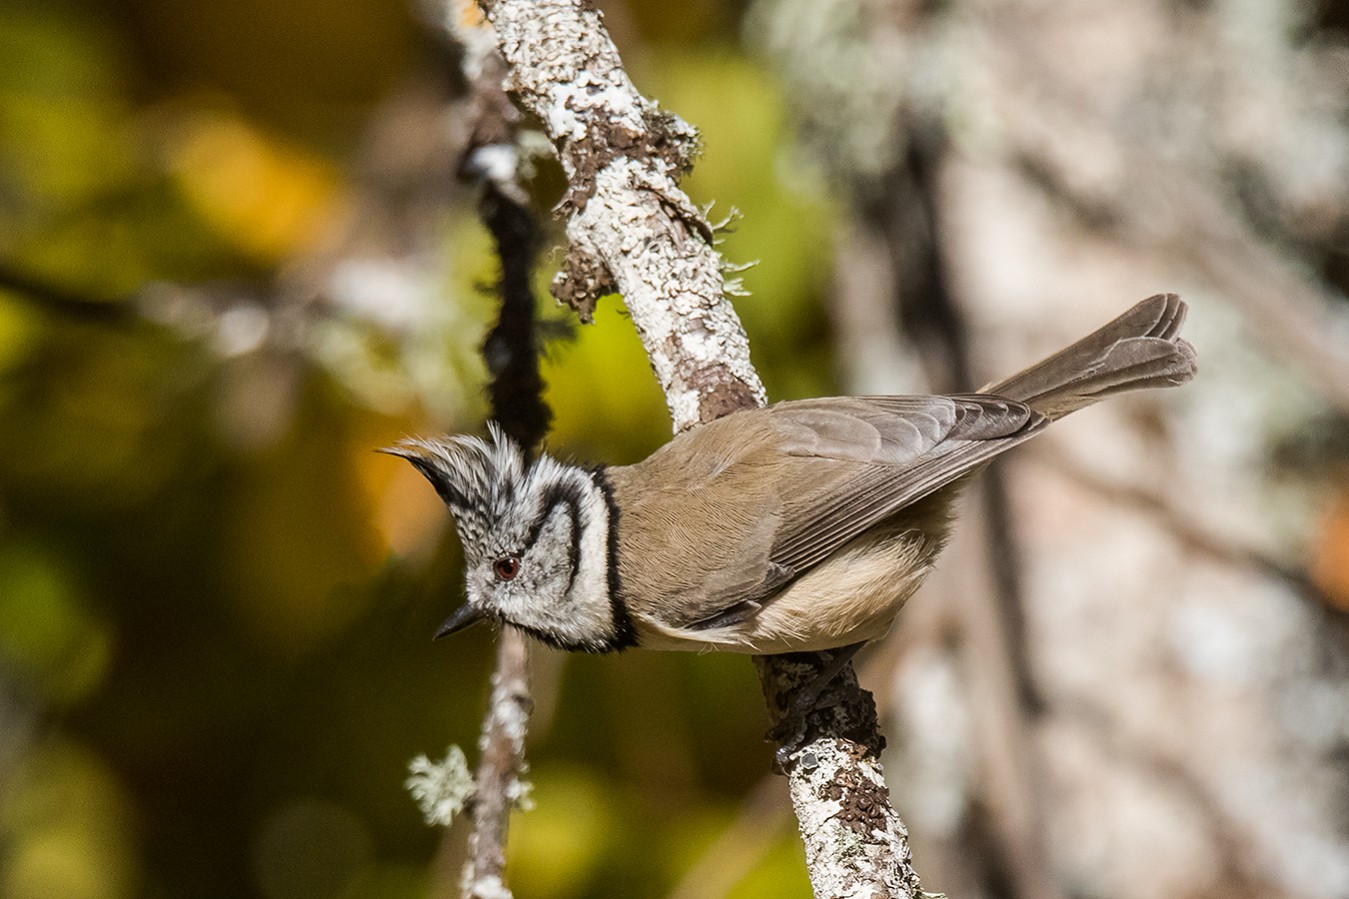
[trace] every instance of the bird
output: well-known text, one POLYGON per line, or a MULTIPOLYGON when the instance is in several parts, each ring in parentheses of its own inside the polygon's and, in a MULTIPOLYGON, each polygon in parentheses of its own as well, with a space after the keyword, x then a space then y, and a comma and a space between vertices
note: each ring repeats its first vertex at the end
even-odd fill
POLYGON ((626 466, 582 465, 530 453, 489 422, 488 435, 405 440, 383 451, 405 458, 429 481, 449 509, 463 547, 466 601, 436 632, 439 638, 484 620, 510 625, 562 650, 606 653, 637 647, 658 650, 711 650, 765 655, 850 648, 887 635, 901 608, 927 576, 952 528, 955 498, 972 477, 995 457, 1035 436, 1060 417, 1120 392, 1185 384, 1197 373, 1195 348, 1178 334, 1188 308, 1175 294, 1159 294, 1142 301, 1091 334, 1013 376, 968 394, 852 396, 798 400, 738 411, 681 433, 640 462, 626 466))

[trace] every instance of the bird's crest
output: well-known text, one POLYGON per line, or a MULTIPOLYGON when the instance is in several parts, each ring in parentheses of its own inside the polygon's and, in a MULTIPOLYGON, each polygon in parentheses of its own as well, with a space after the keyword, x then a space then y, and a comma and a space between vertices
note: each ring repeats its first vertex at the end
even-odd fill
POLYGON ((496 530, 521 496, 529 489, 536 468, 527 464, 522 448, 493 423, 488 422, 488 439, 462 435, 439 438, 408 438, 380 451, 405 458, 424 475, 450 509, 466 553, 472 555, 484 545, 487 535, 496 530))

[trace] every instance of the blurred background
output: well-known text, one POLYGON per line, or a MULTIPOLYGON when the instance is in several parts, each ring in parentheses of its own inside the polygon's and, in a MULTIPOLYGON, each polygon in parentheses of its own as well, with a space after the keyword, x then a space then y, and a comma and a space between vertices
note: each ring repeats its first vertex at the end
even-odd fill
MULTIPOLYGON (((1188 299, 1202 375, 1186 389, 1124 399, 1077 415, 997 466, 965 502, 965 516, 937 574, 860 666, 885 718, 888 775, 926 887, 961 897, 1349 897, 1349 26, 1349 2, 1277 0, 751 0, 601 3, 637 87, 703 130, 706 151, 686 185, 695 201, 742 213, 722 247, 750 293, 736 301, 772 398, 974 388, 1060 347, 1152 292, 1175 289, 1188 299)), ((438 500, 406 464, 372 451, 405 435, 479 430, 486 405, 478 347, 494 313, 495 260, 457 166, 467 137, 457 54, 431 10, 404 1, 0 0, 0 897, 254 897, 310 899, 453 896, 464 833, 428 829, 402 785, 412 757, 476 743, 494 637, 480 628, 433 646, 429 635, 461 596, 458 549, 438 500)), ((514 819, 508 873, 518 897, 810 895, 783 781, 767 776, 766 713, 748 660, 715 656, 566 657, 538 647, 529 753, 536 809, 514 819)), ((669 417, 617 297, 585 328, 544 299, 553 452, 589 460, 634 462, 669 437, 669 417)), ((556 164, 541 160, 532 189, 543 209, 561 193, 556 164)), ((541 260, 540 297, 558 257, 541 260)))

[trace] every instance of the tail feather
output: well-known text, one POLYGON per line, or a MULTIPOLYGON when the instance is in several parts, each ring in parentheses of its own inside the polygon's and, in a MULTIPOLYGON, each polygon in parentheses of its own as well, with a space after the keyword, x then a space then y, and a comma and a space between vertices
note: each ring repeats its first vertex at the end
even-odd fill
POLYGON ((1181 385, 1193 378, 1197 370, 1195 347, 1178 335, 1188 308, 1175 294, 1158 294, 1139 303, 1110 323, 1048 358, 1003 381, 981 388, 980 393, 1002 395, 1025 403, 1051 420, 1056 419, 1108 396, 1126 391, 1181 385))

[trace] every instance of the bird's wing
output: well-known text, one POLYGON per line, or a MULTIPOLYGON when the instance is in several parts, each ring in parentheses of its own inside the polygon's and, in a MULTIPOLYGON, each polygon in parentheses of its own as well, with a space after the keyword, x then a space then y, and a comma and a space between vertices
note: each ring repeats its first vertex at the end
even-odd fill
POLYGON ((1041 429, 1046 421, 1024 405, 998 396, 851 398, 795 401, 733 415, 683 434, 638 465, 609 471, 623 512, 619 515, 620 574, 633 611, 641 616, 656 607, 664 624, 693 629, 717 629, 755 615, 765 600, 857 536, 1041 429), (656 564, 652 540, 681 548, 682 563, 656 564))
POLYGON ((862 533, 1040 431, 1048 421, 1021 403, 993 395, 850 398, 781 404, 769 410, 782 440, 779 448, 801 472, 799 484, 784 503, 781 523, 774 537, 768 563, 801 574, 862 533))

